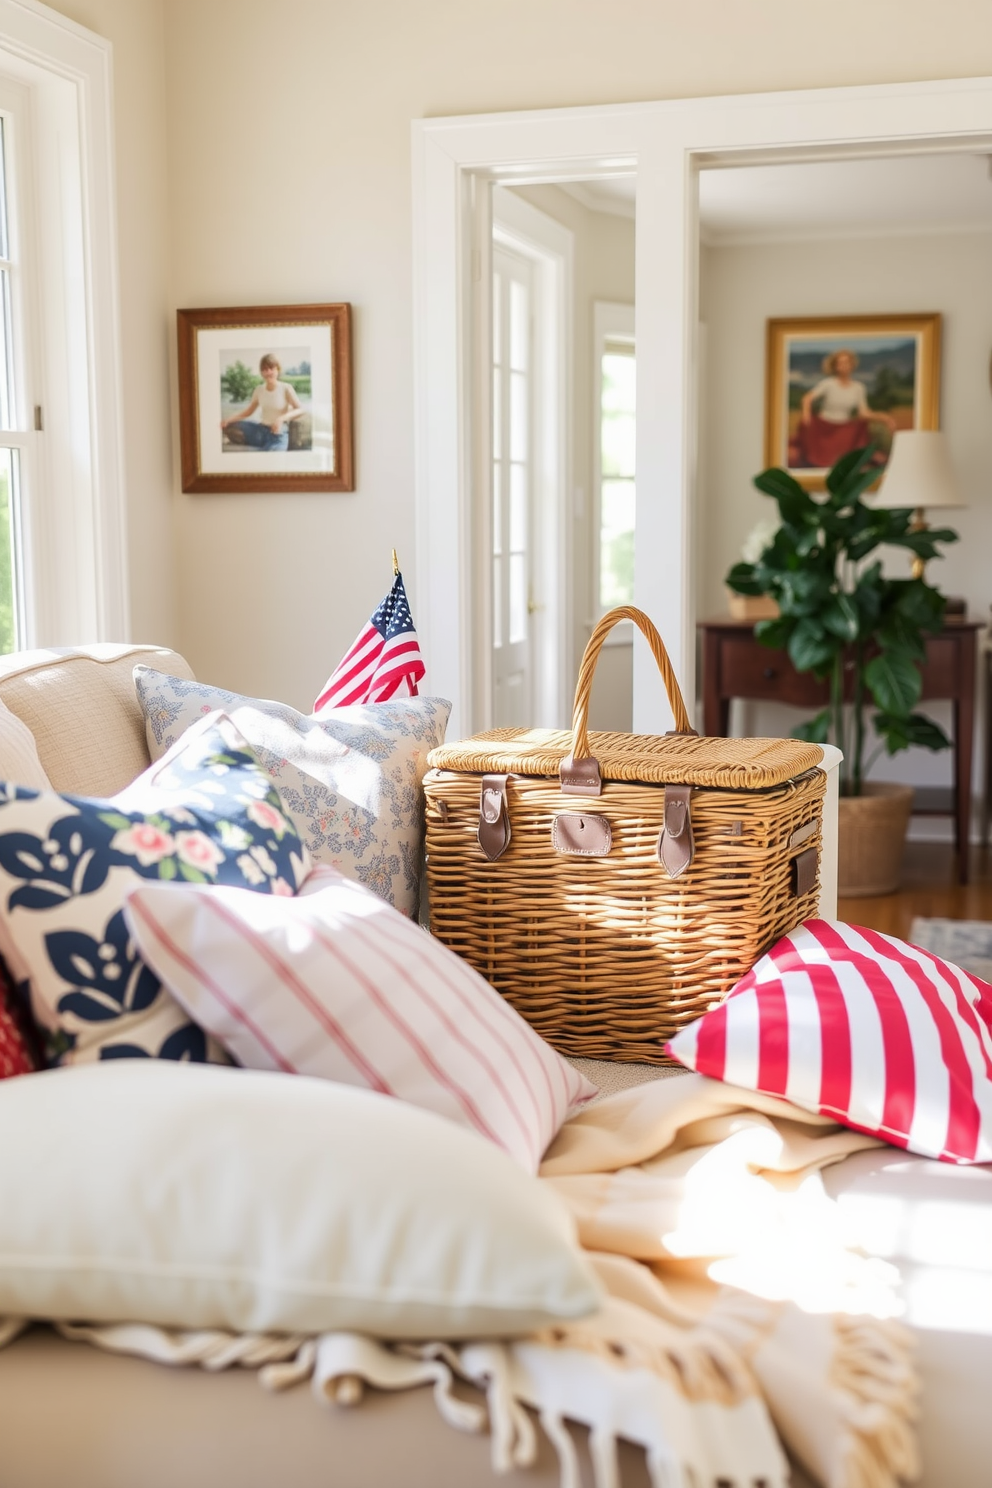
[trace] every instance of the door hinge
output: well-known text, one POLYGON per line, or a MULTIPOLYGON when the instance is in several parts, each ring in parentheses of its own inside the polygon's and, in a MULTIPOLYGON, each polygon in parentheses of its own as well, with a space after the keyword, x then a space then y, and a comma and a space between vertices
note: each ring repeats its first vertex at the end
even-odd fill
POLYGON ((43 413, 41 405, 35 405, 34 410, 34 429, 39 432, 43 431, 43 413))

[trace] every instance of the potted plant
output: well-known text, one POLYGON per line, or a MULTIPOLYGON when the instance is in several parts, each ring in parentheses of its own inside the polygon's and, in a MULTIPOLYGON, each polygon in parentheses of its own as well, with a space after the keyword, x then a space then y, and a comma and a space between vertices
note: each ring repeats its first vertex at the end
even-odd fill
POLYGON ((922 688, 920 665, 925 656, 925 635, 941 629, 945 598, 922 577, 892 578, 885 576, 875 550, 886 545, 906 548, 924 561, 940 555, 940 545, 957 540, 953 530, 914 527, 912 510, 871 508, 861 498, 879 476, 872 446, 844 455, 829 472, 823 497, 813 496, 783 469, 771 468, 754 477, 756 487, 777 502, 781 525, 755 562, 737 562, 726 577, 728 587, 739 594, 772 596, 779 605, 779 617, 758 622, 754 634, 766 646, 786 650, 795 669, 829 681, 829 703, 817 716, 792 731, 797 738, 839 745, 844 755, 841 779, 841 893, 883 893, 895 890, 912 797, 912 787, 867 782, 866 776, 881 751, 893 755, 915 744, 936 751, 950 746, 943 729, 915 710, 922 688))

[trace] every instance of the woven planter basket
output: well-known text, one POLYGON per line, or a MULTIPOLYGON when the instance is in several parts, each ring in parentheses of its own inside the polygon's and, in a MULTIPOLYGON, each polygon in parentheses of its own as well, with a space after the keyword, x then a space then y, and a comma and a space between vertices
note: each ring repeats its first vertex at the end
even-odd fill
POLYGON ((431 751, 425 783, 431 932, 472 963, 553 1046, 569 1055, 666 1064, 664 1045, 675 1033, 721 1001, 759 956, 781 935, 816 912, 824 780, 820 747, 787 740, 701 739, 693 733, 662 639, 643 612, 626 607, 612 611, 595 627, 580 669, 571 731, 498 730, 431 751), (678 732, 663 737, 587 732, 587 716, 594 670, 606 633, 624 617, 635 621, 649 641, 667 689, 678 732))
POLYGON ((843 896, 864 897, 893 893, 899 888, 905 843, 914 792, 912 786, 886 782, 868 782, 861 796, 841 796, 839 801, 838 872, 838 893, 843 896))

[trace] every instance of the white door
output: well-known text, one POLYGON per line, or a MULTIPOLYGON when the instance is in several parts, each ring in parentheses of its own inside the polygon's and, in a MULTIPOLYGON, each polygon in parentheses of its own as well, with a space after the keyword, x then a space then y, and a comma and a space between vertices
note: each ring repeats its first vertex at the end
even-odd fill
POLYGON ((493 248, 492 505, 492 554, 493 720, 496 727, 530 726, 534 720, 532 630, 532 517, 534 474, 534 299, 533 266, 529 260, 502 247, 493 248))

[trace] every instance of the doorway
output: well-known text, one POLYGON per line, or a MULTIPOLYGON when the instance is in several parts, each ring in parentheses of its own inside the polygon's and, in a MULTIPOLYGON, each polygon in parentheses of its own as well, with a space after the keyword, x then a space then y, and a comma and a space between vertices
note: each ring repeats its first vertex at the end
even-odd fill
MULTIPOLYGON (((696 608, 694 586, 698 348, 698 171, 708 166, 916 154, 935 149, 973 153, 992 149, 992 82, 986 78, 529 112, 525 114, 419 121, 414 127, 418 544, 418 614, 436 678, 456 704, 451 728, 464 733, 479 725, 473 713, 472 657, 478 654, 471 606, 471 527, 475 494, 472 452, 480 431, 464 394, 473 360, 473 264, 491 231, 482 185, 577 180, 637 173, 637 521, 635 541, 635 602, 653 614, 669 648, 686 697, 694 697, 696 608), (451 573, 459 575, 458 593, 451 595, 451 573)), ((647 648, 634 647, 633 723, 638 731, 663 732, 670 724, 647 648)))

